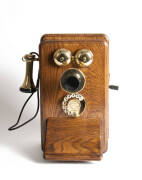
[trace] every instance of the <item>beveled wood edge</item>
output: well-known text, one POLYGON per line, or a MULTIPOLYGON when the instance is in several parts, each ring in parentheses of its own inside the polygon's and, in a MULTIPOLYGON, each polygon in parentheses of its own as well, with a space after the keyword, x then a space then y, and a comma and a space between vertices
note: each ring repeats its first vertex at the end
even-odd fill
POLYGON ((45 160, 49 160, 60 161, 89 161, 93 160, 91 161, 96 160, 94 161, 99 160, 103 159, 102 158, 102 155, 96 156, 97 157, 92 156, 94 157, 88 156, 69 156, 65 155, 61 156, 62 155, 58 156, 53 154, 54 155, 47 155, 43 154, 45 155, 43 156, 45 160))
POLYGON ((106 40, 104 41, 109 42, 109 39, 107 35, 105 34, 45 34, 41 37, 40 42, 52 40, 50 41, 57 41, 59 38, 60 42, 62 40, 71 40, 71 39, 75 41, 78 40, 90 40, 88 39, 92 40, 91 39, 96 41, 100 39, 101 40, 106 40))
POLYGON ((108 148, 109 131, 109 45, 108 45, 106 46, 105 47, 105 56, 106 54, 105 59, 105 111, 104 115, 105 121, 105 141, 104 148, 103 152, 106 152, 108 148))

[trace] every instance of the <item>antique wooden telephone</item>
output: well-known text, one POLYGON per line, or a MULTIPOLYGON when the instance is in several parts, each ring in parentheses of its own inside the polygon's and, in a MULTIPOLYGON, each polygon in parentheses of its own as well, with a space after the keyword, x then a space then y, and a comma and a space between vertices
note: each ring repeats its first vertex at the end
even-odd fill
MULTIPOLYGON (((40 98, 41 120, 41 141, 44 158, 48 160, 78 161, 91 160, 100 160, 103 154, 107 150, 108 140, 108 100, 109 78, 108 57, 109 43, 108 38, 102 34, 48 34, 42 37, 39 47, 39 55, 33 52, 24 56, 22 60, 26 62, 26 74, 24 82, 20 89, 23 92, 31 94, 24 105, 16 124, 8 130, 13 130, 19 128, 35 118, 39 109, 39 79, 40 81, 40 98), (37 111, 33 117, 23 124, 18 126, 23 109, 28 101, 35 92, 37 92, 38 104, 37 111), (35 61, 39 61, 39 75, 35 86, 33 82, 32 76, 33 62, 35 61)), ((118 89, 115 85, 110 87, 114 89, 118 89)))

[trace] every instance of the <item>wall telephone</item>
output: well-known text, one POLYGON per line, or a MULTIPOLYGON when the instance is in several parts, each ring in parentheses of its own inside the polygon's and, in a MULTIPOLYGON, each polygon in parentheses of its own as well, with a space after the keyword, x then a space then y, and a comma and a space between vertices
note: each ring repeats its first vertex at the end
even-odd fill
MULTIPOLYGON (((33 52, 24 56, 22 60, 26 62, 26 73, 24 82, 20 88, 21 91, 27 93, 31 93, 30 97, 27 100, 23 107, 19 117, 17 123, 8 130, 13 130, 24 125, 33 119, 34 119, 38 112, 39 108, 39 79, 40 81, 40 98, 41 120, 41 145, 43 152, 44 158, 48 160, 75 161, 96 160, 100 160, 104 152, 107 151, 108 139, 108 100, 109 78, 109 41, 106 35, 100 34, 47 34, 42 36, 39 47, 39 55, 33 52), (34 116, 28 121, 21 125, 17 126, 19 122, 23 110, 28 101, 35 92, 37 92, 38 104, 37 111, 34 116), (35 86, 32 78, 33 62, 35 61, 39 61, 39 75, 35 86)), ((118 89, 117 86, 109 86, 113 89, 118 89)))

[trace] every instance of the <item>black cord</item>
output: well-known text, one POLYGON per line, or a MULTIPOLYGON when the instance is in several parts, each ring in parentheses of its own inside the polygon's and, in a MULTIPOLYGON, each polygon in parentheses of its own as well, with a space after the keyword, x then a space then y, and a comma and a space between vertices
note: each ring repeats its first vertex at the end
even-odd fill
POLYGON ((36 87, 37 91, 36 89, 37 95, 37 109, 35 115, 27 121, 22 124, 18 126, 17 126, 19 123, 23 112, 25 107, 26 106, 28 102, 34 94, 35 92, 32 93, 28 98, 24 104, 21 110, 17 121, 16 124, 15 124, 8 129, 10 131, 15 130, 25 125, 34 119, 37 115, 39 111, 39 75, 38 78, 36 87))
MULTIPOLYGON (((36 84, 36 91, 31 94, 25 102, 20 112, 17 122, 12 126, 8 129, 10 131, 15 130, 25 125, 34 119, 37 115, 39 111, 39 73, 38 71, 38 76, 36 84), (22 124, 18 126, 17 126, 19 123, 23 112, 25 107, 26 106, 28 102, 34 94, 35 93, 37 92, 37 109, 35 115, 31 118, 22 124)), ((38 57, 38 54, 34 52, 30 53, 32 54, 36 54, 38 57)))

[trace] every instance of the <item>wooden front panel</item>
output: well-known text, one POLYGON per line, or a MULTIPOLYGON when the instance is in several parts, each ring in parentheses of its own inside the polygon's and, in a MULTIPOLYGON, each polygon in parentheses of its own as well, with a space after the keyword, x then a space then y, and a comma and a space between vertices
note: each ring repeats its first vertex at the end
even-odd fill
POLYGON ((47 121, 47 128, 45 148, 44 155, 45 159, 67 160, 86 160, 93 159, 98 160, 100 159, 102 155, 101 146, 101 138, 100 133, 101 129, 100 118, 96 117, 97 118, 90 118, 86 119, 76 118, 78 119, 72 118, 49 118, 47 121))
POLYGON ((86 107, 84 111, 81 115, 80 118, 84 119, 93 118, 97 116, 101 118, 102 124, 102 130, 101 132, 104 150, 105 152, 107 145, 108 133, 108 128, 107 124, 108 118, 108 75, 109 77, 108 68, 108 41, 104 35, 46 35, 42 37, 40 45, 40 83, 41 105, 41 123, 42 141, 42 145, 44 145, 45 141, 46 127, 46 123, 47 119, 58 118, 62 118, 71 119, 65 115, 61 108, 61 103, 64 97, 67 93, 62 90, 60 86, 60 82, 61 74, 66 70, 70 68, 77 68, 81 70, 84 74, 86 79, 86 83, 84 89, 80 92, 85 98, 86 103, 86 107), (88 49, 92 51, 94 56, 94 61, 89 67, 85 68, 78 68, 75 64, 71 63, 71 64, 64 67, 59 67, 55 64, 53 60, 53 56, 54 52, 61 48, 65 48, 70 50, 73 56, 74 56, 77 51, 83 49, 88 49))

